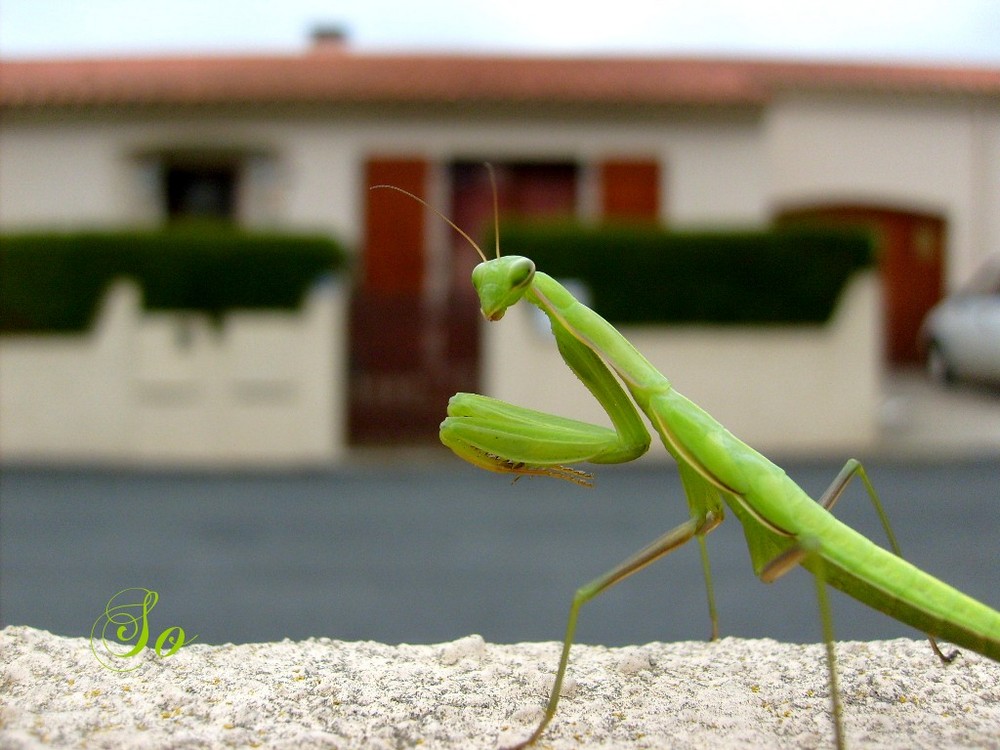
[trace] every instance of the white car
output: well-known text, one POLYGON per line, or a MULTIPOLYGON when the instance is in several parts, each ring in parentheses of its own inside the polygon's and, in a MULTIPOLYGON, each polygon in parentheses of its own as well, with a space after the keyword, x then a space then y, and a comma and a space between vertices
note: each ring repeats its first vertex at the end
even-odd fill
POLYGON ((928 350, 928 367, 930 375, 939 382, 948 383, 958 380, 975 380, 1000 384, 1000 256, 995 256, 983 267, 966 289, 943 300, 932 309, 923 323, 922 336, 928 350))

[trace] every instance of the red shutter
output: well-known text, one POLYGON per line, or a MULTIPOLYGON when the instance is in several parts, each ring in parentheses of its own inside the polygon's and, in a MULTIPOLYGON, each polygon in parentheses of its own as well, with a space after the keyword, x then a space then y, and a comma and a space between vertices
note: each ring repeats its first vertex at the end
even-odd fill
POLYGON ((425 207, 394 190, 366 190, 369 186, 377 184, 390 184, 406 190, 422 198, 426 198, 428 169, 426 161, 418 158, 370 158, 366 164, 365 239, 363 266, 363 286, 369 292, 390 293, 420 292, 423 284, 425 261, 425 207))
POLYGON ((607 160, 600 165, 601 202, 602 217, 608 219, 635 219, 653 221, 658 221, 660 217, 660 171, 658 161, 643 159, 607 160))

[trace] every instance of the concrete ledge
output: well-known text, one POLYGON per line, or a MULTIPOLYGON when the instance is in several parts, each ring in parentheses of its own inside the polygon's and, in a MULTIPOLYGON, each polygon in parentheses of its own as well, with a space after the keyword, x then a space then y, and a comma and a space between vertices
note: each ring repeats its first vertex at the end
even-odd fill
MULTIPOLYGON (((193 642, 165 659, 150 649, 119 664, 136 670, 118 673, 100 666, 87 638, 64 638, 28 627, 12 626, 0 631, 0 746, 10 749, 43 747, 136 748, 211 747, 328 748, 495 748, 523 738, 540 715, 559 649, 556 643, 492 645, 475 636, 440 645, 399 645, 329 640, 212 646, 193 642)), ((716 643, 688 642, 621 648, 576 646, 560 712, 540 746, 548 748, 746 748, 808 748, 833 746, 822 647, 728 638, 716 643)), ((838 650, 849 747, 943 748, 1000 746, 1000 664, 968 651, 950 666, 940 665, 924 642, 903 640, 839 644, 838 650)))

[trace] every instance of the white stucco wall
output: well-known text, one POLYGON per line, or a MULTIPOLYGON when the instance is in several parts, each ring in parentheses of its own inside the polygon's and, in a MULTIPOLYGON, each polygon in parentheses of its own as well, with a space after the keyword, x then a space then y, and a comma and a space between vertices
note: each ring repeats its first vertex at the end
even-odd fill
POLYGON ((972 138, 977 151, 974 167, 973 194, 979 196, 972 215, 973 255, 978 256, 1000 253, 1000 103, 980 103, 972 107, 972 138))
POLYGON ((95 123, 36 122, 21 123, 12 118, 0 124, 0 225, 4 230, 25 226, 62 227, 120 222, 127 219, 127 159, 116 131, 95 123))
POLYGON ((155 174, 150 174, 140 155, 167 149, 201 148, 240 149, 270 157, 258 177, 267 181, 266 195, 256 197, 249 222, 334 231, 348 241, 359 241, 362 203, 361 168, 368 155, 415 154, 444 165, 455 159, 567 159, 588 166, 610 156, 656 156, 663 165, 664 219, 682 223, 758 223, 766 220, 766 162, 758 112, 724 112, 708 116, 628 120, 548 120, 421 117, 409 121, 356 115, 261 116, 243 112, 232 115, 99 117, 66 116, 54 122, 31 117, 7 117, 0 130, 0 226, 6 230, 41 225, 75 226, 157 222, 155 174))

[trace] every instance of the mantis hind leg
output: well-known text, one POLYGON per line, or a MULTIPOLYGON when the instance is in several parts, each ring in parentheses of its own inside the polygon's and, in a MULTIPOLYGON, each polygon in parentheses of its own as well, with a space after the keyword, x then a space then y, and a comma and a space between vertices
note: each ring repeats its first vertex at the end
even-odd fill
POLYGON ((828 666, 828 681, 836 747, 840 750, 844 750, 846 746, 843 724, 843 708, 840 696, 839 681, 836 660, 832 613, 829 601, 824 559, 817 553, 809 539, 800 539, 797 543, 780 554, 764 567, 761 573, 761 579, 766 582, 772 582, 809 557, 814 564, 812 569, 816 586, 817 597, 828 666))
POLYGON ((637 552, 611 570, 581 587, 575 592, 568 617, 561 655, 554 682, 543 718, 528 739, 506 750, 520 750, 533 744, 542 734, 556 713, 580 611, 583 606, 617 583, 680 547, 696 536, 700 539, 720 523, 723 516, 709 512, 704 518, 694 518, 676 527, 637 552))
MULTIPOLYGON (((881 501, 862 464, 855 459, 850 458, 818 502, 830 512, 852 479, 857 475, 863 483, 886 534, 892 552, 899 557, 904 558, 881 501)), ((961 653, 956 649, 947 654, 942 651, 934 637, 929 635, 928 639, 933 651, 943 663, 950 663, 961 653)))
POLYGON ((706 589, 707 599, 710 621, 710 632, 709 641, 719 640, 718 610, 715 601, 714 586, 712 578, 707 546, 703 533, 697 536, 697 540, 699 544, 701 562, 706 589))

